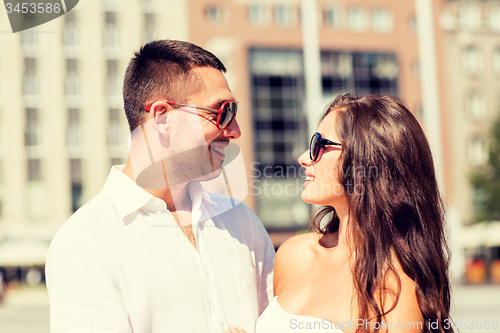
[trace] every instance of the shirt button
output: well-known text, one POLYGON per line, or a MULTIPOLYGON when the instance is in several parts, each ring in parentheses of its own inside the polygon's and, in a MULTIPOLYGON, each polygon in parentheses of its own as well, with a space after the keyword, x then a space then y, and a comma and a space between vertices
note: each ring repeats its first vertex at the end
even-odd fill
POLYGON ((204 271, 206 276, 208 276, 206 277, 210 276, 210 273, 208 269, 205 269, 204 271))

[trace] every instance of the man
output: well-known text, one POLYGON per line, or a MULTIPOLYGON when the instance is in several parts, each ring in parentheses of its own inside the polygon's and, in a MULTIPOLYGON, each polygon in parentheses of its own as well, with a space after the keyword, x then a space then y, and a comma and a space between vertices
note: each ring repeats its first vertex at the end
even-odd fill
POLYGON ((124 104, 132 135, 130 155, 125 166, 113 167, 101 192, 72 216, 53 239, 46 262, 46 277, 51 307, 51 332, 224 332, 229 323, 240 326, 253 333, 255 322, 272 297, 272 272, 274 249, 260 221, 246 205, 223 196, 206 193, 199 182, 216 178, 224 171, 225 149, 231 141, 241 135, 236 118, 236 102, 223 74, 225 67, 213 54, 193 44, 179 41, 164 40, 145 44, 130 62, 124 79, 124 104))

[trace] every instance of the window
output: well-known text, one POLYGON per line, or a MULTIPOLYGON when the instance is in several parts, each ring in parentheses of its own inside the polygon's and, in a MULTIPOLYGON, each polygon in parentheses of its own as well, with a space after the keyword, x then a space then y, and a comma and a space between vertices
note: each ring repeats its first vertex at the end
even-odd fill
POLYGON ((81 156, 83 149, 83 133, 80 116, 80 109, 69 108, 68 111, 67 141, 67 147, 69 157, 77 157, 81 156))
POLYGON ((222 9, 221 6, 215 5, 210 5, 206 7, 205 12, 205 16, 208 22, 217 23, 222 21, 223 17, 222 9))
POLYGON ((37 36, 36 32, 32 29, 27 29, 29 30, 23 30, 21 33, 21 44, 24 51, 33 51, 36 49, 37 43, 37 36))
POLYGON ((116 21, 116 12, 105 12, 105 16, 104 39, 104 47, 107 53, 114 54, 117 50, 119 44, 118 31, 116 21))
POLYGON ((115 158, 121 158, 124 154, 126 138, 125 138, 120 115, 122 111, 118 109, 108 109, 108 115, 109 119, 107 136, 108 150, 110 157, 115 158))
POLYGON ((420 105, 419 105, 414 109, 416 110, 416 114, 418 118, 418 119, 423 120, 424 118, 424 114, 423 107, 420 105))
POLYGON ((478 29, 481 25, 481 13, 480 8, 476 4, 464 2, 461 6, 459 12, 459 19, 460 25, 463 29, 468 30, 474 30, 478 29))
POLYGON ((441 14, 439 20, 439 24, 442 29, 446 31, 452 31, 456 29, 458 24, 457 18, 455 14, 449 9, 445 9, 441 14))
POLYGON ((496 75, 500 76, 500 47, 497 47, 493 55, 493 70, 496 75))
POLYGON ((325 25, 331 28, 335 29, 339 29, 341 26, 341 15, 340 8, 335 6, 330 6, 324 10, 324 19, 325 25))
POLYGON ((70 11, 65 14, 65 23, 63 29, 63 43, 65 50, 70 52, 73 51, 77 51, 79 41, 77 25, 76 16, 76 11, 70 11))
POLYGON ((392 31, 394 23, 393 19, 393 15, 389 10, 381 8, 374 10, 372 16, 372 22, 373 30, 376 32, 384 33, 392 31))
POLYGON ((42 177, 41 176, 41 163, 40 159, 28 159, 27 161, 28 181, 40 181, 42 177))
POLYGON ((113 98, 117 97, 121 97, 122 82, 118 74, 118 60, 107 60, 106 66, 107 70, 106 81, 106 90, 107 96, 113 97, 113 98))
POLYGON ((465 100, 465 110, 467 115, 474 120, 479 120, 484 118, 487 110, 485 101, 483 97, 477 92, 471 92, 466 95, 465 100))
POLYGON ((417 33, 417 20, 415 15, 412 15, 410 18, 409 23, 409 27, 410 31, 417 33))
POLYGON ((348 92, 347 86, 353 86, 353 58, 351 53, 343 52, 321 52, 321 65, 323 94, 325 97, 329 96, 333 97, 340 94, 348 92))
POLYGON ((289 5, 276 5, 274 8, 274 19, 275 23, 277 26, 281 26, 283 27, 292 25, 292 18, 291 9, 289 5))
POLYGON ((253 4, 255 5, 250 5, 248 8, 249 22, 253 25, 257 25, 257 26, 261 25, 265 25, 267 22, 265 9, 264 5, 260 4, 253 4))
POLYGON ((372 57, 371 66, 371 71, 373 76, 377 78, 382 80, 386 79, 391 80, 396 80, 399 74, 399 70, 397 62, 393 54, 379 54, 372 57))
POLYGON ((369 23, 368 20, 368 16, 366 12, 363 8, 355 7, 349 9, 348 18, 348 22, 350 30, 357 32, 367 31, 369 23))
POLYGON ((472 165, 484 165, 488 160, 488 146, 485 140, 480 135, 476 135, 471 139, 469 140, 468 147, 468 154, 469 160, 472 165))
POLYGON ((27 156, 32 157, 36 156, 40 153, 41 143, 41 134, 39 118, 38 109, 32 108, 27 108, 25 111, 26 122, 25 123, 25 144, 27 156))
POLYGON ((82 174, 81 159, 70 159, 70 171, 71 183, 76 183, 81 184, 82 180, 82 174))
POLYGON ((23 96, 32 98, 38 96, 39 91, 37 73, 37 62, 35 58, 24 58, 24 64, 23 89, 23 96))
POLYGON ((158 12, 158 4, 157 0, 142 0, 142 5, 145 12, 154 13, 158 12))
POLYGON ((489 10, 489 26, 492 31, 496 32, 500 32, 500 5, 496 4, 496 5, 491 7, 489 10))
POLYGON ((469 46, 464 49, 462 56, 462 64, 464 72, 469 75, 478 75, 482 71, 483 67, 483 60, 482 56, 475 46, 469 46))
POLYGON ((112 11, 117 10, 120 2, 120 0, 102 0, 102 6, 104 10, 107 10, 112 11))
POLYGON ((420 78, 420 65, 419 61, 415 61, 412 66, 412 71, 415 78, 420 78))
POLYGON ((110 167, 117 165, 120 165, 125 163, 125 160, 122 158, 111 158, 110 161, 110 167))
POLYGON ((307 225, 307 219, 309 212, 308 206, 301 200, 296 181, 299 168, 296 157, 306 150, 307 140, 307 121, 303 111, 304 93, 302 59, 301 52, 294 50, 257 49, 250 51, 250 58, 253 118, 254 128, 254 142, 257 162, 251 167, 260 171, 260 177, 255 178, 252 184, 252 189, 259 193, 256 198, 259 214, 266 227, 279 228, 301 227, 307 225))
POLYGON ((82 159, 70 159, 70 178, 71 182, 72 210, 74 212, 80 208, 82 204, 82 159))
POLYGON ((156 32, 155 26, 156 18, 156 14, 152 13, 145 13, 144 16, 144 43, 147 43, 152 41, 155 40, 155 30, 156 32))
POLYGON ((79 90, 78 67, 78 60, 76 59, 66 59, 66 87, 65 91, 67 96, 78 96, 79 94, 79 90))
POLYGON ((71 104, 75 104, 79 102, 80 94, 80 79, 78 71, 78 59, 66 59, 66 67, 65 86, 65 90, 66 102, 71 105, 71 104))
POLYGON ((351 92, 357 94, 365 94, 380 93, 398 96, 398 83, 399 67, 395 54, 389 53, 339 52, 340 51, 323 51, 321 54, 322 76, 322 81, 323 95, 330 100, 340 94, 351 92))

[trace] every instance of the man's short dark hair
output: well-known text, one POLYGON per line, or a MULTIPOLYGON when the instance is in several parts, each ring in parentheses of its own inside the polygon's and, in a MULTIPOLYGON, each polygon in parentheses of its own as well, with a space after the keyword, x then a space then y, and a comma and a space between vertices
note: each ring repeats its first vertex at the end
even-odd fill
POLYGON ((196 67, 211 67, 225 73, 227 69, 218 58, 208 51, 194 44, 188 42, 172 40, 158 40, 146 44, 138 51, 130 62, 125 74, 123 89, 124 107, 131 132, 142 123, 146 112, 143 107, 158 100, 168 100, 181 104, 199 85, 198 76, 191 70, 196 67))

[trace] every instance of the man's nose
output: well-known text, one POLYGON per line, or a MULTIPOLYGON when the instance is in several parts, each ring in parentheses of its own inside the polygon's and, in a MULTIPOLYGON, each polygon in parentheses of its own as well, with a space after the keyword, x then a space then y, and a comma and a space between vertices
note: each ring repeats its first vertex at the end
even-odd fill
POLYGON ((241 135, 241 131, 237 121, 235 117, 231 123, 224 131, 224 136, 225 136, 230 139, 238 139, 241 135))

